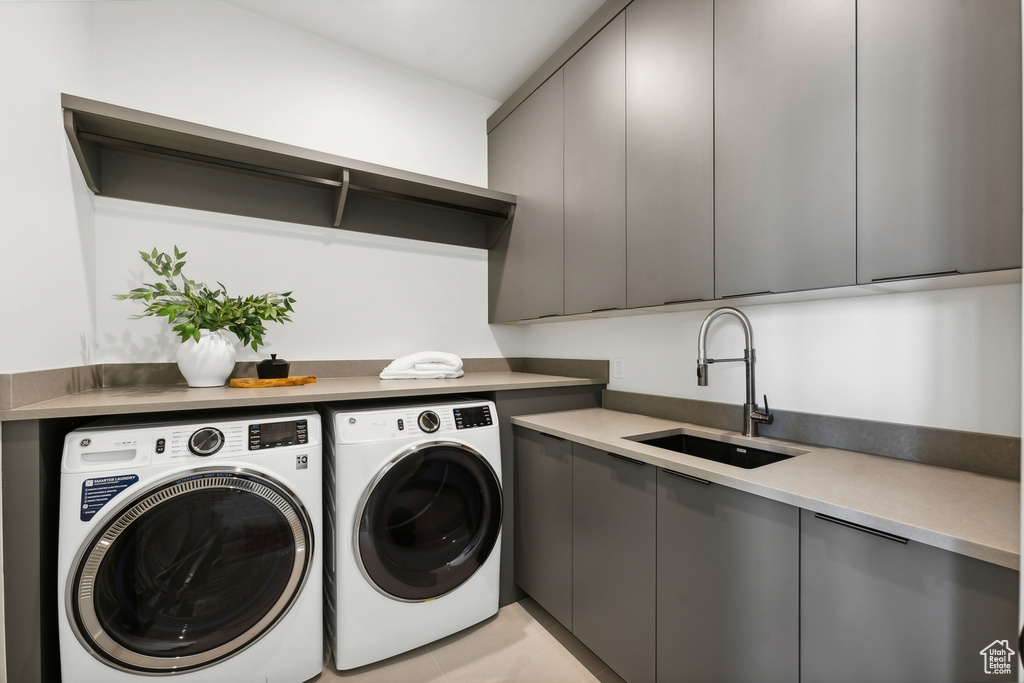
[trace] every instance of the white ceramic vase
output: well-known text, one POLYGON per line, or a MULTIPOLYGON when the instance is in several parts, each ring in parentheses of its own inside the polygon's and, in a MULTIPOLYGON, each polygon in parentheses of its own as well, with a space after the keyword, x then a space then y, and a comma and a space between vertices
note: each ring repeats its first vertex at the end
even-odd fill
POLYGON ((199 343, 191 338, 181 344, 177 352, 177 366, 190 387, 206 387, 223 386, 234 368, 236 355, 235 346, 222 331, 201 330, 199 343))

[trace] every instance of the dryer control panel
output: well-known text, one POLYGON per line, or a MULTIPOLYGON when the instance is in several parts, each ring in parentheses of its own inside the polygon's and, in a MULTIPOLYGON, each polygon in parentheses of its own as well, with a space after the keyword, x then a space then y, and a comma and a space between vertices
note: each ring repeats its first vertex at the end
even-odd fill
POLYGON ((447 433, 454 434, 462 430, 496 428, 493 404, 488 402, 436 405, 424 405, 338 413, 336 417, 337 442, 351 444, 424 436, 439 437, 447 433))
POLYGON ((492 426, 492 418, 489 404, 480 406, 466 407, 457 407, 453 411, 456 429, 463 429, 487 426, 492 426))

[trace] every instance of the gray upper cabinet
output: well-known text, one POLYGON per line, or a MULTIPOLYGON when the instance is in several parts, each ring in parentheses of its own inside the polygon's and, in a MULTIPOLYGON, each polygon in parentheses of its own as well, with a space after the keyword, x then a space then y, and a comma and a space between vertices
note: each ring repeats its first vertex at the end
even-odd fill
POLYGON ((564 65, 564 246, 565 250, 564 313, 569 314, 626 307, 625 122, 625 14, 620 14, 564 65))
POLYGON ((489 252, 489 297, 491 322, 505 322, 563 314, 563 148, 562 72, 558 71, 488 134, 488 167, 490 188, 521 196, 511 225, 489 252))
POLYGON ((963 2, 959 0, 859 0, 858 13, 858 279, 862 284, 881 279, 954 271, 969 272, 1021 267, 1021 7, 1018 0, 963 2))
POLYGON ((635 0, 626 8, 626 294, 628 307, 654 306, 677 301, 714 298, 714 0, 635 0))
POLYGON ((658 471, 657 542, 657 670, 659 682, 788 683, 799 680, 799 591, 800 509, 723 486, 695 480, 662 469, 658 471))
MULTIPOLYGON (((523 235, 517 221, 505 229, 488 252, 488 306, 490 322, 504 322, 518 320, 521 314, 521 292, 520 277, 523 259, 523 235)), ((488 188, 514 194, 518 193, 521 174, 522 112, 522 106, 503 120, 488 136, 488 188)))
POLYGON ((656 475, 654 466, 625 459, 579 444, 573 444, 573 525, 572 550, 573 634, 628 683, 648 683, 655 680, 656 574, 656 475))
POLYGON ((715 4, 715 288, 716 297, 755 293, 792 291, 855 284, 856 253, 855 0, 718 0, 715 4))
POLYGON ((982 651, 1003 641, 1016 651, 1018 579, 1016 571, 923 544, 880 535, 871 530, 833 522, 805 510, 801 512, 801 571, 800 575, 801 675, 802 683, 901 683, 1017 680, 1015 658, 1008 676, 988 673, 982 651))
POLYGON ((573 443, 563 439, 520 428, 515 428, 514 508, 515 522, 515 582, 564 626, 572 631, 572 502, 573 443))
POLYGON ((521 105, 523 133, 521 172, 519 190, 527 199, 517 207, 514 229, 520 230, 524 236, 521 282, 521 319, 529 319, 563 314, 563 73, 559 70, 521 105))

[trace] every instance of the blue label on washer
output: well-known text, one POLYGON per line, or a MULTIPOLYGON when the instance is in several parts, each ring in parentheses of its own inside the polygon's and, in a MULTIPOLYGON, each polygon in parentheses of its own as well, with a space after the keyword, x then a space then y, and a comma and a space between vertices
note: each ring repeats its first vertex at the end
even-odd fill
POLYGON ((107 503, 118 494, 138 481, 139 477, 133 474, 122 475, 87 479, 82 485, 81 508, 80 517, 82 521, 88 521, 107 503))

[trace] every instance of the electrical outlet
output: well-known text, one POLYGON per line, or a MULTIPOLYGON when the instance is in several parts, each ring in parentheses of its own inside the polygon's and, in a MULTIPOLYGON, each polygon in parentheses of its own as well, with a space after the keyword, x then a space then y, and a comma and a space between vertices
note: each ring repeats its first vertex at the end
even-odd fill
POLYGON ((624 379, 624 363, 623 358, 617 357, 613 359, 612 366, 612 375, 614 379, 624 379))

